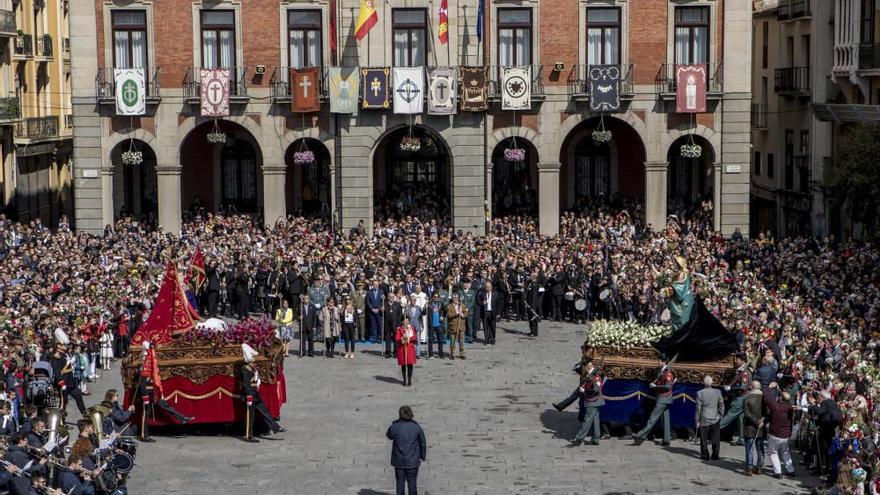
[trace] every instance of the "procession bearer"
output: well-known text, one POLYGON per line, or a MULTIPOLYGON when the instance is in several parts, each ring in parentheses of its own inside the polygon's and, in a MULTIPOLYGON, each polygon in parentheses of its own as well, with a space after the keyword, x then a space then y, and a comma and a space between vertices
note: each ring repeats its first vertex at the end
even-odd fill
POLYGON ((245 342, 242 346, 242 351, 245 364, 241 369, 242 379, 242 385, 246 408, 246 419, 245 442, 257 443, 260 441, 254 438, 254 422, 257 412, 275 434, 285 431, 273 418, 261 398, 258 391, 261 383, 259 373, 254 363, 259 353, 245 342))
POLYGON ((675 375, 671 368, 669 361, 666 361, 661 369, 656 380, 649 385, 657 390, 657 396, 655 406, 651 414, 645 427, 641 430, 633 435, 634 445, 639 445, 643 443, 645 439, 653 429, 657 422, 662 416, 663 422, 663 435, 662 446, 669 446, 671 441, 671 433, 670 414, 668 408, 673 401, 672 393, 675 382, 675 375))

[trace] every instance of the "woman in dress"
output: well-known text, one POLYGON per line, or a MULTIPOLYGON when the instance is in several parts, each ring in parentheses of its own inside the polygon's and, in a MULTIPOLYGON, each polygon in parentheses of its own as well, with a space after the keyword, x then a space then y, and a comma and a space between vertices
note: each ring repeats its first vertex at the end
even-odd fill
POLYGON ((418 337, 415 328, 411 324, 408 316, 404 316, 403 322, 401 326, 397 328, 395 335, 395 340, 397 343, 397 358, 402 374, 404 386, 411 386, 412 382, 413 366, 416 359, 415 341, 418 337))
POLYGON ((340 321, 340 313, 334 302, 334 298, 331 297, 327 299, 326 304, 321 310, 322 314, 323 326, 325 357, 330 358, 334 357, 336 343, 339 338, 341 328, 340 321))
POLYGON ((112 331, 107 327, 101 334, 99 341, 100 341, 100 359, 102 370, 109 370, 111 362, 114 356, 113 349, 113 344, 114 340, 112 331))
POLYGON ((353 359, 355 347, 355 331, 357 324, 358 316, 357 311, 350 296, 347 296, 341 313, 342 336, 345 341, 345 353, 344 358, 353 359))

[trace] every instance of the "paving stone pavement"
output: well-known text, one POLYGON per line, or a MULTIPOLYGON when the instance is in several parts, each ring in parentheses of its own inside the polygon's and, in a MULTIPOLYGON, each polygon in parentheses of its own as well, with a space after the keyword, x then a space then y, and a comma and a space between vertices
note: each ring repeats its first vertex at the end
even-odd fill
MULTIPOLYGON (((550 404, 566 395, 577 382, 569 368, 577 358, 583 327, 543 322, 540 338, 527 337, 527 324, 502 322, 498 328, 498 346, 471 345, 467 350, 467 360, 420 360, 414 371, 414 387, 403 388, 396 361, 379 358, 379 346, 361 345, 355 360, 290 357, 285 365, 288 399, 280 423, 289 431, 256 444, 242 443, 236 430, 228 435, 157 436, 157 444, 141 444, 129 486, 130 494, 229 494, 390 495, 394 493, 394 470, 389 466, 390 444, 384 434, 401 404, 411 405, 428 438, 428 454, 418 476, 421 495, 595 494, 664 493, 734 494, 747 493, 778 494, 804 493, 816 483, 814 477, 780 481, 767 476, 746 477, 741 474, 743 449, 722 442, 721 461, 706 464, 698 459, 698 446, 676 440, 669 449, 647 442, 638 448, 625 439, 610 439, 597 446, 572 447, 568 441, 577 431, 576 407, 559 414, 550 404)), ((107 387, 121 387, 116 367, 92 386, 94 403, 107 387)))

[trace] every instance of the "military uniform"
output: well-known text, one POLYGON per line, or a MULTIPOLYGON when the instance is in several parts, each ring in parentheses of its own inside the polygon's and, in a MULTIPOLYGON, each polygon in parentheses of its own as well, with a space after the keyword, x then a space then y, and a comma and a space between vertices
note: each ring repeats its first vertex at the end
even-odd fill
POLYGON ((471 343, 474 337, 475 330, 474 321, 475 317, 474 313, 474 309, 476 302, 476 291, 472 288, 467 289, 462 289, 460 292, 460 300, 467 311, 466 326, 466 342, 471 343))
POLYGON ((284 431, 271 415, 261 398, 258 390, 261 383, 257 369, 251 364, 246 364, 241 368, 242 382, 246 411, 246 421, 245 440, 251 442, 257 441, 253 438, 255 417, 258 413, 267 424, 273 433, 278 433, 284 431))
POLYGON ((366 324, 365 303, 366 293, 362 286, 357 288, 352 297, 352 299, 357 315, 357 340, 363 342, 366 338, 366 324))
POLYGON ((152 379, 148 377, 141 376, 137 388, 137 393, 134 400, 139 403, 141 413, 140 416, 140 423, 139 438, 143 441, 150 441, 148 418, 154 417, 155 413, 154 407, 157 407, 173 417, 181 424, 188 424, 193 418, 185 416, 168 403, 160 394, 157 398, 156 388, 152 379))
POLYGON ((671 443, 671 433, 670 414, 668 408, 673 401, 672 393, 675 382, 675 376, 673 371, 669 367, 664 367, 659 376, 651 385, 657 389, 657 396, 655 406, 651 414, 645 427, 634 435, 635 444, 640 444, 653 429, 657 422, 662 416, 663 422, 663 436, 662 445, 667 446, 671 443))
POLYGON ((50 362, 53 372, 56 387, 59 394, 60 402, 60 408, 66 413, 69 399, 73 398, 81 414, 85 417, 87 413, 82 394, 74 376, 72 360, 68 356, 66 352, 57 351, 52 354, 50 362))
POLYGON ((738 372, 736 377, 732 383, 724 388, 730 392, 732 399, 726 413, 720 421, 720 429, 723 429, 736 419, 738 422, 738 437, 740 442, 744 441, 743 434, 744 423, 743 418, 743 409, 745 397, 749 390, 751 381, 751 372, 747 367, 738 372))
POLYGON ((605 405, 602 389, 604 382, 604 378, 598 371, 594 370, 589 377, 580 388, 581 394, 580 400, 582 413, 581 421, 582 425, 575 438, 575 442, 582 442, 592 431, 592 445, 598 445, 601 433, 599 408, 605 405))

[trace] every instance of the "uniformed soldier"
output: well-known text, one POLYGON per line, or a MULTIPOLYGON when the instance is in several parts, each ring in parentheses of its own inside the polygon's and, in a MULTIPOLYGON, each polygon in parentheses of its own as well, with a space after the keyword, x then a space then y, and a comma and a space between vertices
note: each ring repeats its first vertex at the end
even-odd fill
POLYGON ((528 314, 530 333, 533 336, 538 336, 539 332, 539 323, 541 318, 539 312, 543 295, 544 289, 539 281, 537 272, 532 272, 529 281, 526 283, 524 295, 524 305, 528 314))
POLYGON ((365 305, 366 295, 365 284, 363 280, 358 280, 355 291, 352 298, 357 315, 357 340, 363 343, 366 339, 366 322, 365 305))
POLYGON ((646 425, 643 429, 633 435, 634 445, 639 445, 643 443, 648 434, 652 431, 657 422, 662 416, 663 422, 663 436, 662 445, 666 446, 670 445, 671 439, 671 433, 670 414, 668 408, 673 401, 672 393, 675 382, 675 375, 667 360, 662 367, 656 380, 650 384, 651 388, 656 388, 657 392, 657 397, 655 405, 646 425))
POLYGON ((323 278, 318 275, 315 279, 314 285, 308 289, 309 300, 317 309, 321 309, 326 303, 326 301, 330 294, 329 289, 325 287, 323 278))
POLYGON ((254 438, 254 424, 256 415, 259 414, 269 427, 273 433, 280 433, 286 431, 272 417, 262 400, 259 394, 259 388, 261 383, 258 370, 253 364, 258 355, 257 351, 246 343, 242 345, 242 351, 245 364, 241 369, 242 383, 246 408, 246 417, 245 442, 257 443, 260 441, 254 438))
POLYGON ((154 407, 157 406, 168 414, 172 416, 181 424, 188 424, 196 418, 184 416, 165 400, 158 375, 158 363, 155 356, 155 351, 151 349, 150 342, 144 342, 143 362, 134 401, 139 403, 141 413, 140 418, 139 439, 144 442, 154 442, 155 440, 150 437, 149 432, 148 418, 154 417, 154 407))
POLYGON ((720 429, 723 429, 736 419, 738 422, 738 445, 744 441, 743 436, 744 421, 743 420, 743 408, 745 397, 749 390, 750 386, 752 373, 746 362, 746 355, 739 353, 736 356, 737 373, 732 383, 724 387, 724 390, 729 393, 731 400, 729 407, 720 421, 720 429))
POLYGON ((474 308, 477 298, 476 291, 471 287, 471 283, 469 279, 463 279, 462 286, 460 293, 460 299, 467 311, 466 328, 466 343, 470 344, 473 342, 475 326, 474 325, 474 308))
POLYGON ((60 328, 56 328, 54 332, 55 342, 55 349, 50 359, 55 384, 60 400, 60 408, 66 415, 68 401, 72 397, 83 417, 86 417, 87 412, 82 395, 73 373, 73 359, 67 354, 66 350, 69 343, 69 338, 65 332, 60 328))
POLYGON ((592 439, 590 443, 593 445, 599 445, 599 440, 601 433, 599 408, 605 405, 602 389, 604 381, 604 376, 602 372, 595 367, 592 362, 586 363, 587 372, 587 376, 580 388, 581 392, 580 397, 581 410, 579 413, 582 425, 575 438, 574 443, 578 444, 583 442, 587 435, 592 432, 592 439))

